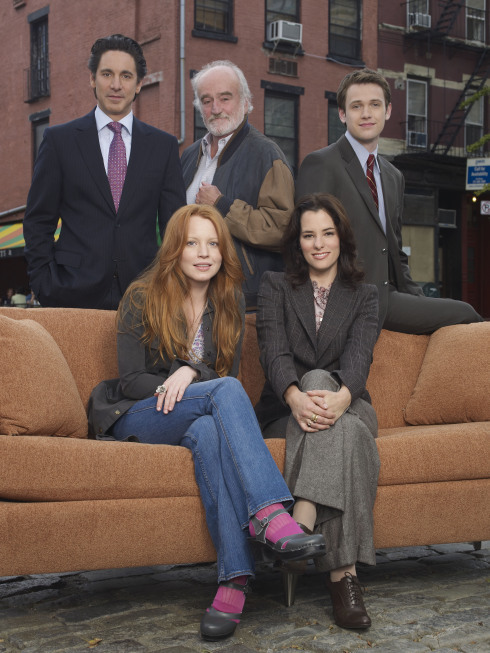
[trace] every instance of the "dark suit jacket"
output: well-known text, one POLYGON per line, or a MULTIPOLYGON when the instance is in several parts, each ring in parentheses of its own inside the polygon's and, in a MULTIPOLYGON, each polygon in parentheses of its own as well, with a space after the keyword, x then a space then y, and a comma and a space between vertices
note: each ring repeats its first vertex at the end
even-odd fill
POLYGON ((93 112, 69 123, 47 128, 36 162, 24 220, 25 254, 31 286, 43 306, 97 307, 109 292, 116 267, 121 291, 152 261, 157 250, 156 229, 157 215, 161 235, 169 218, 175 210, 186 203, 184 186, 176 138, 134 118, 130 157, 119 209, 116 213, 100 148, 95 119, 93 112), (53 237, 60 216, 63 222, 59 239, 55 244, 53 237))
POLYGON ((296 200, 304 195, 316 192, 332 193, 343 203, 354 231, 358 252, 359 260, 365 272, 366 282, 375 284, 378 288, 380 309, 379 324, 381 329, 387 311, 389 284, 393 284, 399 292, 422 295, 422 291, 411 277, 406 255, 402 250, 402 240, 401 233, 403 206, 404 178, 400 171, 382 157, 378 155, 387 223, 387 233, 385 234, 364 172, 354 151, 346 137, 342 136, 336 143, 307 155, 300 168, 296 185, 296 200))
POLYGON ((378 293, 375 285, 361 284, 355 289, 351 289, 336 278, 331 288, 326 308, 318 334, 316 332, 313 287, 309 280, 297 289, 293 289, 283 273, 266 272, 262 279, 258 299, 257 330, 261 361, 266 377, 266 381, 262 395, 256 407, 256 413, 262 428, 276 419, 291 414, 283 398, 284 391, 292 384, 299 384, 303 374, 314 369, 322 369, 331 372, 341 384, 345 384, 351 393, 353 403, 358 397, 371 401, 365 386, 372 358, 372 353, 377 338, 378 308, 378 293))

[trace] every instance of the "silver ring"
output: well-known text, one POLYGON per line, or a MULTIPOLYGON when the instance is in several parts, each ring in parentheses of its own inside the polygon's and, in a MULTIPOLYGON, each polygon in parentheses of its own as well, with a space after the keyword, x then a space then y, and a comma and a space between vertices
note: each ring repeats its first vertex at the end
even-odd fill
POLYGON ((164 394, 167 390, 166 386, 163 384, 162 384, 157 387, 155 392, 158 394, 164 394))

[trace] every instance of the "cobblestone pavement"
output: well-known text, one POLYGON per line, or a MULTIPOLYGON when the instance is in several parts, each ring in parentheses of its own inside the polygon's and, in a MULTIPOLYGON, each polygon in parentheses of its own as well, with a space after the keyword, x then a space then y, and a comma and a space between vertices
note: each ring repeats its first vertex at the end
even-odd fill
POLYGON ((215 565, 171 566, 0 578, 0 653, 67 653, 93 650, 97 653, 129 653, 152 652, 185 653, 218 651, 222 653, 325 651, 335 653, 374 650, 385 653, 417 653, 426 651, 477 653, 490 652, 490 542, 484 542, 480 551, 467 544, 382 550, 378 552, 378 566, 359 568, 359 577, 365 588, 365 601, 374 625, 367 631, 346 631, 333 625, 330 601, 320 576, 310 567, 298 586, 295 606, 284 608, 280 572, 268 566, 261 566, 246 603, 244 617, 233 638, 219 643, 202 642, 198 633, 200 617, 214 595, 216 572, 215 565))

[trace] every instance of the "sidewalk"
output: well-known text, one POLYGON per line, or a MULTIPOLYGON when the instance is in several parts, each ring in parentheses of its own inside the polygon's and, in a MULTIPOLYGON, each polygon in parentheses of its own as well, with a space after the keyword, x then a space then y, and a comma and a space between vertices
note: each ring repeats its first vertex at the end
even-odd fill
POLYGON ((181 653, 206 652, 247 653, 253 651, 295 653, 299 651, 341 653, 372 650, 384 653, 454 652, 481 653, 490 651, 490 542, 484 542, 480 551, 467 544, 383 550, 378 552, 378 565, 373 568, 362 567, 358 575, 366 589, 365 601, 374 625, 367 631, 346 631, 333 625, 330 600, 312 565, 299 583, 295 605, 290 608, 283 606, 281 574, 269 566, 261 566, 246 603, 244 617, 233 638, 219 643, 201 641, 198 632, 201 616, 215 594, 215 565, 168 566, 6 578, 0 579, 0 653, 67 653, 93 650, 97 653, 127 653, 154 652, 181 653))

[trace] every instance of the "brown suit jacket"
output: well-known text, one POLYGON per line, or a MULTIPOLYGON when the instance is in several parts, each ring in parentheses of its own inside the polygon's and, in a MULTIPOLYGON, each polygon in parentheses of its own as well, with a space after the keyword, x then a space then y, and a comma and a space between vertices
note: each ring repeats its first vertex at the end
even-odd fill
POLYGON ((294 290, 287 281, 283 273, 267 272, 262 277, 258 298, 257 330, 261 361, 266 377, 266 381, 262 395, 256 407, 256 412, 262 428, 273 421, 291 413, 282 395, 290 384, 298 384, 305 373, 313 369, 324 369, 334 374, 339 382, 345 384, 351 392, 353 402, 359 397, 371 401, 365 386, 372 358, 372 353, 377 337, 378 309, 378 294, 375 286, 363 284, 352 290, 337 278, 332 285, 326 309, 318 334, 316 334, 313 287, 310 281, 294 290))
POLYGON ((296 201, 304 195, 317 192, 331 193, 341 201, 346 211, 354 231, 360 263, 365 272, 366 282, 376 284, 379 292, 379 327, 382 327, 387 309, 390 282, 400 292, 423 296, 422 291, 411 277, 406 254, 402 250, 402 238, 401 234, 404 190, 404 178, 400 171, 382 157, 378 157, 380 169, 387 224, 387 230, 385 234, 364 172, 354 151, 346 137, 342 136, 336 143, 312 153, 305 158, 300 168, 296 185, 296 201))

